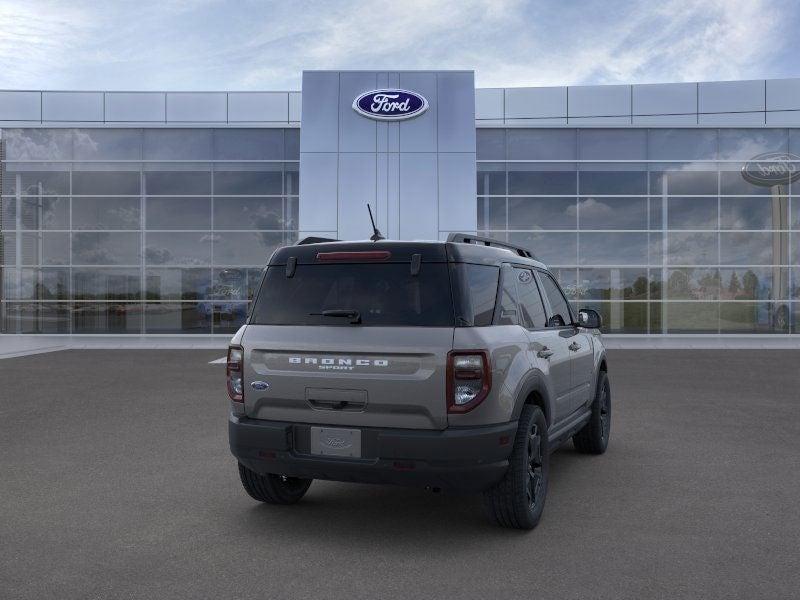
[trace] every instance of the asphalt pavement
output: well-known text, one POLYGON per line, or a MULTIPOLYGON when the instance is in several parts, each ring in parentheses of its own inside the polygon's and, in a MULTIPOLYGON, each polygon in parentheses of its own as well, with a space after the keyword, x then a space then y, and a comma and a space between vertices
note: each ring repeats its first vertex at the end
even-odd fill
POLYGON ((800 596, 800 351, 622 350, 608 352, 613 402, 612 440, 608 453, 599 457, 580 456, 569 445, 552 456, 550 494, 539 528, 526 533, 495 528, 483 519, 479 498, 395 487, 315 482, 301 504, 289 507, 260 506, 243 492, 228 447, 223 365, 207 364, 222 354, 207 350, 72 350, 0 360, 0 597, 4 599, 313 598, 430 599, 667 598, 784 599, 800 596))

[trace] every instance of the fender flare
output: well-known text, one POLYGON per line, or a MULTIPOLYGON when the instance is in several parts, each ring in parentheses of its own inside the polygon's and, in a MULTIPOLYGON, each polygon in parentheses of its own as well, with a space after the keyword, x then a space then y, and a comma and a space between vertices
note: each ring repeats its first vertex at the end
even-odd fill
POLYGON ((546 378, 542 372, 537 369, 528 372, 523 379, 516 397, 512 416, 514 420, 518 420, 524 405, 531 394, 535 392, 541 397, 541 407, 543 410, 548 427, 552 426, 555 413, 554 397, 549 388, 546 382, 546 378))

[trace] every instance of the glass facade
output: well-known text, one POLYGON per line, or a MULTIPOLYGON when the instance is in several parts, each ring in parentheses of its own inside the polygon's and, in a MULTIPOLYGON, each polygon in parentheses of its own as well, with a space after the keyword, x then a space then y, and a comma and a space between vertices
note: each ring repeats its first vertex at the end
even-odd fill
POLYGON ((791 182, 789 176, 772 185, 754 184, 742 174, 747 162, 764 153, 781 153, 781 168, 800 170, 800 163, 789 162, 800 154, 800 129, 671 128, 581 129, 480 128, 477 133, 478 225, 481 234, 526 246, 556 272, 562 286, 577 305, 594 308, 603 316, 606 333, 782 334, 800 333, 800 181, 791 182))
POLYGON ((201 128, 169 129, 49 129, 3 129, 0 220, 0 268, 2 272, 0 327, 1 333, 174 333, 231 334, 242 324, 264 265, 275 247, 296 241, 298 224, 299 130, 295 128, 225 129, 201 128))

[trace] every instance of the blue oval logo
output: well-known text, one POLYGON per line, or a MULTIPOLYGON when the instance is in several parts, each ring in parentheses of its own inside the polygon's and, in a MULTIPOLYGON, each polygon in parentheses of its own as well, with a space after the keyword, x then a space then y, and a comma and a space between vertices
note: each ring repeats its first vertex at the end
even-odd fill
POLYGON ((800 156, 783 152, 769 152, 757 156, 748 161, 742 168, 742 175, 744 179, 755 185, 768 187, 778 185, 786 185, 798 180, 800 176, 800 156))
POLYGON ((255 381, 251 383, 251 387, 255 390, 257 390, 261 391, 266 390, 269 386, 270 385, 266 382, 262 381, 255 381))
POLYGON ((366 117, 378 120, 385 120, 390 121, 407 119, 420 115, 428 109, 428 102, 423 96, 411 91, 399 89, 381 89, 367 92, 360 95, 353 101, 353 110, 366 117))

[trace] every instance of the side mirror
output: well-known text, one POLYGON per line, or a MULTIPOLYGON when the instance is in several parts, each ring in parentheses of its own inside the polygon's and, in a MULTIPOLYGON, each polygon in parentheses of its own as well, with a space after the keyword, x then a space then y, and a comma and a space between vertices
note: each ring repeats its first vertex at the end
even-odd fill
POLYGON ((602 318, 598 312, 592 309, 580 309, 578 312, 578 326, 590 329, 600 329, 602 326, 602 318))

